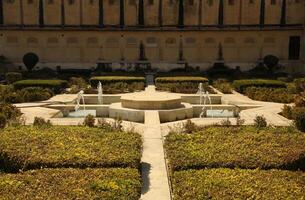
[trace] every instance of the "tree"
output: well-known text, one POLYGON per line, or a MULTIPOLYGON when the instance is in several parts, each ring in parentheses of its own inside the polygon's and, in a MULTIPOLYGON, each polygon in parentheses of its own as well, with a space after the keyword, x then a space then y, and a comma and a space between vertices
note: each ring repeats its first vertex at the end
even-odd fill
POLYGON ((39 61, 39 57, 34 53, 28 53, 24 55, 23 58, 23 62, 26 67, 28 71, 32 71, 36 65, 39 61))
POLYGON ((265 56, 263 60, 265 65, 266 65, 270 72, 274 72, 274 71, 278 66, 279 60, 280 59, 275 56, 271 55, 266 55, 268 56, 265 56))

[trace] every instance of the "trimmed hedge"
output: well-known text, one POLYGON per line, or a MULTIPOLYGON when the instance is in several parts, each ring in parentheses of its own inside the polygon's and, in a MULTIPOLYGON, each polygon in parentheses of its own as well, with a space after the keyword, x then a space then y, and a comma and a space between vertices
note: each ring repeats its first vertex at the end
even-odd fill
POLYGON ((284 103, 291 103, 294 101, 295 95, 290 93, 287 88, 269 88, 253 87, 249 87, 245 89, 244 94, 250 98, 254 100, 271 102, 284 103))
POLYGON ((119 93, 132 92, 142 90, 144 90, 145 86, 145 78, 143 77, 138 77, 118 76, 96 76, 98 77, 93 77, 90 79, 90 83, 92 87, 96 88, 99 82, 101 82, 103 86, 103 92, 105 93, 112 94, 119 93))
POLYGON ((31 126, 23 127, 10 127, 0 132, 0 162, 4 163, 4 169, 7 171, 13 171, 46 168, 75 167, 79 168, 94 167, 126 167, 139 168, 141 156, 141 139, 140 135, 133 133, 117 132, 109 133, 97 128, 76 127, 66 126, 36 127, 31 126))
POLYGON ((111 200, 115 199, 120 200, 136 200, 140 198, 141 186, 140 176, 137 169, 43 169, 41 170, 36 170, 28 171, 16 174, 0 174, 0 195, 1 199, 59 199, 63 200, 74 199, 96 199, 111 200))
POLYGON ((198 169, 207 168, 219 168, 223 167, 232 168, 238 167, 239 168, 253 169, 257 168, 266 169, 300 169, 305 170, 305 134, 291 128, 280 127, 278 128, 267 128, 257 129, 253 126, 239 127, 216 127, 207 127, 200 132, 192 134, 180 134, 172 133, 167 136, 165 143, 166 152, 169 160, 169 165, 172 170, 198 169))
POLYGON ((242 80, 238 80, 234 81, 232 86, 234 87, 236 91, 244 93, 247 88, 250 87, 258 87, 275 88, 286 88, 286 83, 281 81, 276 80, 258 79, 246 79, 242 80))
POLYGON ((36 80, 32 79, 34 80, 24 80, 18 81, 13 84, 15 89, 20 90, 24 88, 31 87, 38 87, 51 89, 55 92, 57 93, 61 91, 62 90, 67 87, 68 82, 63 80, 36 80))
POLYGON ((204 170, 192 170, 175 172, 172 179, 174 200, 199 199, 216 199, 227 200, 236 199, 260 199, 269 200, 284 199, 288 200, 305 199, 305 173, 301 172, 296 172, 273 170, 264 171, 266 170, 219 169, 208 169, 204 170))
POLYGON ((143 77, 137 77, 119 76, 95 76, 97 77, 92 77, 90 80, 90 82, 93 87, 97 87, 97 86, 100 81, 103 85, 106 84, 118 82, 132 83, 135 82, 145 83, 145 78, 143 77))
POLYGON ((200 83, 203 83, 205 90, 207 90, 212 93, 214 92, 209 88, 208 83, 208 79, 201 77, 159 77, 155 79, 155 84, 158 90, 173 92, 178 93, 195 93, 198 91, 198 87, 200 83))

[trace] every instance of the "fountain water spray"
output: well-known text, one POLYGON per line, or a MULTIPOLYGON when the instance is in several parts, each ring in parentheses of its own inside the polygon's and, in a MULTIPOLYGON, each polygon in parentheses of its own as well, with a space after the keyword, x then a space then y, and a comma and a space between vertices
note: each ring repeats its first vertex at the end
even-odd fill
POLYGON ((82 89, 77 95, 76 103, 75 110, 76 112, 80 109, 81 101, 83 102, 83 106, 84 112, 86 110, 85 107, 84 92, 82 89))
POLYGON ((97 89, 98 91, 98 102, 99 104, 103 104, 103 92, 102 83, 100 82, 99 81, 97 89))
POLYGON ((199 93, 200 97, 200 103, 198 104, 202 105, 203 95, 205 93, 204 90, 203 85, 204 84, 200 83, 198 88, 198 92, 196 93, 199 93))
POLYGON ((200 97, 200 105, 204 104, 203 105, 202 110, 202 112, 201 112, 199 117, 202 118, 206 115, 207 111, 207 109, 206 105, 209 104, 210 104, 210 110, 212 110, 212 102, 208 91, 205 92, 203 87, 203 83, 200 83, 199 85, 199 89, 197 93, 199 93, 200 97))

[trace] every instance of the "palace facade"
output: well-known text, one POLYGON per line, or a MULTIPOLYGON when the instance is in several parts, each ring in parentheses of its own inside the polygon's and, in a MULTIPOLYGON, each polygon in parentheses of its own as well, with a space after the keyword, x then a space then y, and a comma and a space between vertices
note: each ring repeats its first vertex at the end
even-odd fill
POLYGON ((219 59, 223 59, 228 66, 233 67, 239 66, 244 70, 254 67, 263 57, 270 54, 277 56, 288 71, 293 72, 305 71, 305 35, 304 31, 305 17, 305 0, 0 0, 0 54, 6 58, 16 66, 22 66, 22 58, 27 52, 32 52, 38 55, 40 59, 39 67, 86 68, 95 67, 100 64, 107 63, 113 66, 125 68, 132 66, 136 63, 148 63, 154 68, 165 70, 178 67, 186 63, 191 66, 206 69, 210 67, 219 59))

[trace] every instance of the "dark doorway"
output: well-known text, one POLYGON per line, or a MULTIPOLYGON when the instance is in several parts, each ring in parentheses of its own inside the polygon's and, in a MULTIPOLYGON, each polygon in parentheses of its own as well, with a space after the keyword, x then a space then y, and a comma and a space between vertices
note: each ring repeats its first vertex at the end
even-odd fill
POLYGON ((299 60, 300 56, 300 36, 291 36, 289 42, 289 60, 299 60))

